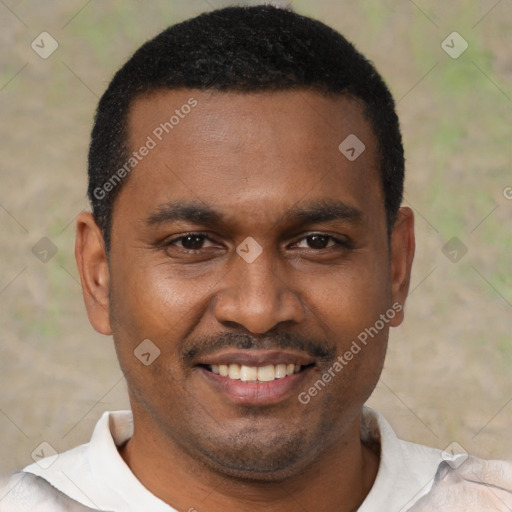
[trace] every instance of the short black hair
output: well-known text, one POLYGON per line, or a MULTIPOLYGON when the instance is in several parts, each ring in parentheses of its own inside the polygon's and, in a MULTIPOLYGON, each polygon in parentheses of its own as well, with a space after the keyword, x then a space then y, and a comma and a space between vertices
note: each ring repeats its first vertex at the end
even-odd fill
POLYGON ((99 102, 91 137, 88 167, 89 182, 88 191, 94 217, 104 236, 107 252, 109 252, 113 204, 125 181, 119 179, 127 173, 118 172, 129 159, 132 149, 128 147, 127 119, 130 107, 137 97, 156 90, 186 88, 204 90, 247 92, 313 89, 323 94, 349 95, 363 102, 366 116, 377 138, 388 233, 392 230, 402 199, 404 175, 404 155, 399 123, 391 93, 374 66, 339 33, 322 23, 289 10, 266 5, 249 7, 229 7, 212 11, 169 27, 139 48, 115 75, 99 102))

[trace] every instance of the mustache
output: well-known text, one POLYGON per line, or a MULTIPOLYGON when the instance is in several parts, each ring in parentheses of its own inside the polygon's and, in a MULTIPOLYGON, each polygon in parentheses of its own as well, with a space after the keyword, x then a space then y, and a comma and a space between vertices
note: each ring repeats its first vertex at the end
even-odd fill
POLYGON ((255 336, 245 332, 226 332, 211 336, 200 337, 188 340, 184 342, 184 346, 181 352, 181 359, 188 366, 197 359, 221 350, 230 348, 243 349, 265 350, 288 349, 301 351, 318 360, 328 360, 334 358, 336 352, 334 347, 328 345, 325 340, 315 339, 298 334, 294 334, 283 331, 270 332, 270 331, 264 335, 255 336))

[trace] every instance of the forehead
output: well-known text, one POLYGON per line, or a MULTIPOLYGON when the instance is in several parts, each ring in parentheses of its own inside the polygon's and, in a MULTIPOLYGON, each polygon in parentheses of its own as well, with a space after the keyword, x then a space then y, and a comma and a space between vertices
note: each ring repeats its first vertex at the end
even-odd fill
POLYGON ((252 93, 205 91, 190 89, 158 90, 135 99, 129 111, 128 122, 130 143, 135 148, 140 140, 150 134, 160 146, 176 146, 196 147, 199 142, 203 145, 222 143, 225 148, 240 147, 254 143, 266 143, 268 151, 276 147, 272 143, 275 135, 295 140, 300 139, 304 155, 312 154, 309 150, 313 148, 336 150, 343 137, 357 131, 371 146, 374 138, 372 129, 365 117, 362 102, 348 95, 324 95, 311 90, 292 90, 252 93))
POLYGON ((184 90, 160 90, 139 98, 133 103, 128 119, 130 151, 146 154, 138 162, 120 196, 130 196, 137 204, 145 202, 146 208, 177 199, 190 199, 228 208, 241 214, 261 214, 261 208, 276 208, 276 212, 304 200, 342 199, 349 204, 371 202, 383 205, 378 162, 377 143, 370 124, 365 119, 363 105, 348 96, 326 96, 306 90, 253 93, 216 92, 188 89, 184 90))

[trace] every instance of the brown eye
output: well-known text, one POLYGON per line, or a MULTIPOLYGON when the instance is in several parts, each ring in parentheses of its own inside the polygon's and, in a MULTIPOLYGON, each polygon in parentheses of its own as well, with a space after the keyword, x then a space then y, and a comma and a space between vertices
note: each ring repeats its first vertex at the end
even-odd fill
POLYGON ((202 248, 204 244, 206 237, 202 235, 198 235, 192 234, 194 235, 188 235, 181 238, 177 241, 181 242, 182 247, 188 250, 198 250, 202 248))
POLYGON ((303 238, 298 245, 301 248, 308 248, 318 250, 324 249, 329 247, 335 244, 333 237, 326 235, 318 234, 314 234, 303 238))
POLYGON ((318 235, 314 235, 307 238, 309 247, 316 249, 322 249, 327 247, 330 239, 330 237, 326 236, 318 235))

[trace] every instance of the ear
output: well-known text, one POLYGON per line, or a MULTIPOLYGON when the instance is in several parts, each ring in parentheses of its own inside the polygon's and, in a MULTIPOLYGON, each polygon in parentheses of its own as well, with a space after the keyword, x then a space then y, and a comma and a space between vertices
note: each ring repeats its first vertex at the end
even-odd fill
POLYGON ((84 300, 90 322, 94 329, 100 333, 106 335, 112 334, 109 316, 109 297, 110 283, 108 263, 103 235, 91 213, 86 212, 79 215, 77 222, 77 227, 75 249, 75 254, 81 281, 84 300))
POLYGON ((411 270, 415 249, 414 220, 414 215, 412 210, 406 206, 399 209, 399 211, 393 229, 390 242, 391 248, 391 295, 393 304, 397 303, 402 307, 396 309, 397 313, 390 323, 394 328, 402 323, 404 316, 403 310, 408 293, 410 284, 411 270))

